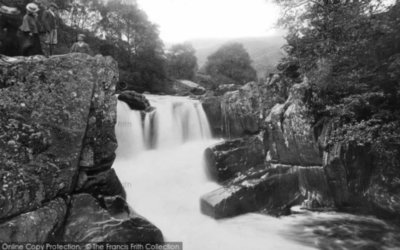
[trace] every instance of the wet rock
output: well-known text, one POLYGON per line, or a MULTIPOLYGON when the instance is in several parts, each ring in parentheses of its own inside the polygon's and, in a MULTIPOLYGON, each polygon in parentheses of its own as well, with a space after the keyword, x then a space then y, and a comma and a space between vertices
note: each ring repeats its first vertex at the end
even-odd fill
POLYGON ((260 131, 259 121, 262 109, 260 99, 260 94, 257 83, 253 82, 246 85, 236 91, 225 93, 221 101, 223 132, 227 137, 238 137, 250 134, 255 134, 260 131))
POLYGON ((123 197, 119 196, 102 196, 100 200, 101 205, 110 213, 110 215, 116 218, 128 218, 132 212, 131 211, 129 206, 123 197))
POLYGON ((6 86, 0 89, 1 100, 0 105, 0 157, 0 179, 2 179, 0 191, 0 219, 16 215, 42 206, 44 201, 48 201, 58 196, 71 193, 75 188, 75 183, 78 176, 80 157, 83 148, 88 145, 93 149, 94 159, 94 165, 101 165, 113 155, 116 144, 114 130, 116 103, 116 98, 112 96, 114 85, 118 77, 118 70, 116 62, 111 58, 99 56, 93 57, 83 54, 70 54, 48 58, 40 57, 16 57, 9 60, 0 60, 1 69, 0 80, 6 86))
POLYGON ((130 242, 163 243, 163 237, 161 231, 149 222, 140 217, 132 217, 124 219, 118 219, 113 217, 104 209, 100 205, 93 197, 88 194, 81 194, 72 196, 70 212, 66 222, 63 237, 63 242, 130 242))
POLYGON ((292 205, 300 204, 303 198, 299 188, 299 181, 297 167, 289 167, 287 168, 280 168, 257 171, 253 174, 248 174, 238 178, 221 188, 201 197, 201 211, 205 214, 217 219, 235 216, 250 212, 263 211, 268 214, 277 215, 287 213, 292 205))
POLYGON ((223 132, 226 137, 240 137, 246 135, 258 133, 263 127, 263 120, 275 104, 282 103, 286 100, 285 92, 281 91, 282 85, 287 85, 282 81, 275 81, 273 82, 268 82, 264 84, 260 84, 253 82, 247 84, 236 91, 228 92, 224 94, 221 100, 222 115, 223 119, 223 132))
POLYGON ((228 92, 235 91, 239 89, 240 89, 241 85, 233 84, 221 84, 220 83, 214 92, 217 96, 223 95, 228 92))
POLYGON ((110 169, 115 158, 115 151, 117 147, 117 142, 115 133, 116 115, 116 110, 117 100, 115 96, 115 87, 118 80, 118 64, 111 58, 107 58, 103 61, 101 56, 96 56, 95 59, 99 68, 96 72, 94 90, 92 97, 88 123, 84 140, 83 145, 84 148, 89 147, 93 150, 94 166, 84 166, 93 169, 110 169), (104 78, 99 78, 101 76, 104 78))
POLYGON ((119 100, 123 101, 128 104, 128 105, 132 110, 136 110, 143 111, 147 110, 151 108, 150 103, 146 98, 145 96, 134 91, 130 90, 126 90, 119 94, 118 99, 119 100))
POLYGON ((311 210, 330 209, 334 209, 334 200, 331 194, 330 187, 329 187, 325 171, 322 166, 308 166, 306 167, 302 166, 298 168, 299 174, 299 185, 302 195, 306 198, 302 205, 304 209, 305 208, 311 210))
POLYGON ((82 186, 79 191, 91 194, 94 196, 102 195, 103 196, 113 196, 118 195, 124 198, 126 197, 125 191, 121 183, 116 174, 114 169, 109 169, 109 170, 96 173, 87 173, 85 182, 82 186))
POLYGON ((25 242, 36 243, 43 243, 49 241, 63 224, 67 211, 67 207, 65 202, 62 198, 58 198, 31 212, 25 213, 4 222, 0 224, 0 242, 27 243, 25 242))
POLYGON ((223 182, 236 176, 237 174, 245 172, 251 168, 256 167, 264 167, 265 153, 262 138, 262 136, 257 135, 246 138, 224 141, 206 149, 205 152, 205 157, 208 171, 211 177, 219 182, 223 182))
POLYGON ((266 130, 264 139, 266 147, 268 161, 285 164, 305 166, 314 165, 322 165, 322 157, 317 139, 314 135, 314 131, 312 125, 312 119, 309 115, 305 104, 302 100, 308 87, 306 83, 294 85, 291 89, 289 99, 283 104, 276 104, 272 109, 268 116, 265 120, 266 130))
POLYGON ((176 80, 174 83, 174 91, 179 95, 191 95, 189 94, 197 95, 201 95, 205 94, 206 90, 205 88, 194 82, 187 80, 176 80))
POLYGON ((207 116, 213 136, 222 136, 223 130, 222 114, 221 103, 221 97, 213 96, 207 96, 209 97, 205 97, 202 101, 202 105, 205 112, 207 116))

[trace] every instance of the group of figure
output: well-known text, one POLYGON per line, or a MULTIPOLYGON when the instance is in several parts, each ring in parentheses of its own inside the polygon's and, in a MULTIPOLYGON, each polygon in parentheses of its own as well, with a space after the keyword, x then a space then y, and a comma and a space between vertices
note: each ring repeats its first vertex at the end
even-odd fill
POLYGON ((23 56, 38 55, 44 54, 42 48, 42 42, 46 47, 47 51, 46 55, 52 55, 53 53, 54 46, 58 44, 58 35, 57 33, 59 25, 59 18, 57 13, 58 7, 55 3, 51 3, 48 9, 41 12, 38 3, 29 3, 26 7, 26 14, 23 18, 23 22, 19 29, 24 39, 22 39, 23 43, 21 46, 22 54, 23 56))
MULTIPOLYGON (((58 44, 58 31, 60 24, 60 18, 58 12, 59 8, 56 3, 51 3, 46 7, 41 2, 41 0, 35 0, 35 1, 26 5, 26 13, 22 20, 22 24, 15 33, 5 30, 1 31, 4 37, 1 40, 12 40, 16 33, 18 43, 18 47, 21 55, 25 56, 40 55, 44 55, 48 56, 53 55, 55 46, 58 44)), ((91 54, 90 46, 84 42, 86 36, 80 33, 78 36, 78 41, 74 43, 70 50, 71 54, 77 52, 91 54)), ((10 41, 6 42, 3 42, 3 51, 7 45, 13 47, 10 45, 10 41)), ((15 50, 14 47, 9 50, 15 50)), ((5 8, 3 5, 1 9, 5 8)), ((16 54, 10 53, 10 54, 14 55, 16 54)), ((0 42, 0 48, 1 46, 1 41, 0 42)))

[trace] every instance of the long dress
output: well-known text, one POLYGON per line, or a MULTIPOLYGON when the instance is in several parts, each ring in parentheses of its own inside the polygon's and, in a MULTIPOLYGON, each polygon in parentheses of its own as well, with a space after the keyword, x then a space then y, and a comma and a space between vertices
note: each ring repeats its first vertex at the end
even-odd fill
POLYGON ((20 44, 21 42, 22 55, 25 56, 39 55, 43 55, 43 52, 41 46, 39 34, 39 26, 37 16, 31 13, 27 13, 23 18, 23 22, 19 29, 20 29, 20 44))

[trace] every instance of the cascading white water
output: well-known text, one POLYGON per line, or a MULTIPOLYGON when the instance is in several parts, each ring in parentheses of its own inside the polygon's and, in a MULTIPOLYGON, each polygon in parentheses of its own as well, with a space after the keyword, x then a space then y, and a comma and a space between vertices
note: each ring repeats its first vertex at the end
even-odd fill
MULTIPOLYGON (((140 214, 144 216, 162 230, 166 241, 181 241, 185 250, 237 250, 247 249, 251 250, 280 249, 314 249, 319 241, 324 242, 325 238, 319 239, 310 229, 302 230, 304 223, 320 222, 320 218, 343 217, 337 214, 313 214, 284 217, 280 219, 259 214, 249 214, 229 219, 217 220, 201 214, 199 200, 202 195, 219 187, 217 184, 207 179, 203 164, 203 152, 206 147, 217 141, 212 139, 207 119, 199 102, 180 97, 158 96, 147 96, 155 110, 144 115, 136 111, 131 111, 125 103, 118 102, 118 120, 116 131, 119 146, 114 167, 126 190, 129 204, 140 214)), ((317 223, 318 232, 325 226, 317 223)), ((328 238, 334 244, 339 244, 332 239, 328 238)), ((358 241, 351 238, 351 244, 358 241)), ((327 232, 334 229, 324 228, 327 232)))
POLYGON ((159 149, 172 147, 180 145, 185 142, 206 139, 211 139, 211 134, 207 119, 199 101, 178 97, 173 98, 160 96, 146 95, 155 109, 148 113, 143 113, 136 111, 131 111, 128 105, 123 102, 118 102, 118 113, 116 134, 119 139, 119 146, 117 152, 118 156, 131 157, 137 155, 145 149, 159 149))

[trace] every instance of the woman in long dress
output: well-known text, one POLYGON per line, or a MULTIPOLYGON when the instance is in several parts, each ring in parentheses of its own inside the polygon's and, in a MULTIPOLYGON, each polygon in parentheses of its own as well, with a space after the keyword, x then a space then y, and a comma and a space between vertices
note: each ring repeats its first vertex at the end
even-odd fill
POLYGON ((23 18, 23 22, 19 29, 22 34, 21 39, 21 43, 22 55, 25 56, 39 55, 43 55, 43 52, 41 46, 39 35, 39 29, 38 16, 37 12, 39 11, 39 7, 34 3, 29 3, 26 7, 27 12, 23 18))

